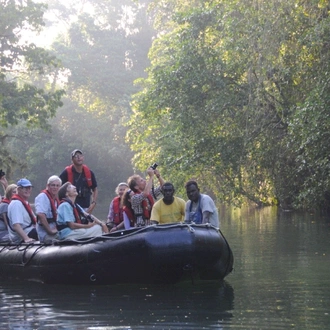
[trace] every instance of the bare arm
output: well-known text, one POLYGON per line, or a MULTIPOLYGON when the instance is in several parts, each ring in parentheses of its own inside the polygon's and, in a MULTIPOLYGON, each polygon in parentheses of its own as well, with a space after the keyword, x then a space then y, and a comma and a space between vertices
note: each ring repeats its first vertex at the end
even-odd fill
POLYGON ((74 222, 67 222, 68 227, 73 230, 76 229, 85 229, 90 228, 98 224, 95 222, 88 222, 87 224, 83 224, 74 222))
POLYGON ((110 231, 110 233, 121 229, 125 229, 124 222, 123 220, 121 223, 113 227, 110 231))
POLYGON ((96 189, 95 187, 93 191, 92 189, 92 197, 91 195, 92 200, 90 205, 88 209, 87 208, 87 213, 92 213, 92 212, 94 209, 95 208, 98 195, 98 189, 96 186, 96 189))
POLYGON ((25 243, 32 242, 35 240, 31 238, 24 232, 24 231, 22 227, 19 223, 15 223, 13 226, 13 228, 18 235, 22 238, 25 243))
MULTIPOLYGON (((93 215, 89 214, 86 212, 81 208, 80 209, 87 218, 89 216, 93 221, 94 222, 89 222, 88 225, 90 224, 95 225, 93 224, 97 224, 101 226, 104 233, 108 233, 109 231, 108 227, 107 227, 106 223, 105 223, 97 218, 93 215)), ((73 224, 81 225, 84 227, 78 227, 81 228, 88 228, 93 226, 85 227, 87 225, 75 223, 73 224)), ((76 228, 72 228, 70 227, 70 223, 69 221, 68 226, 72 229, 78 229, 76 228)))
POLYGON ((165 182, 164 180, 161 176, 160 172, 156 169, 154 172, 156 176, 158 179, 160 186, 162 187, 165 182))
POLYGON ((205 223, 209 223, 210 222, 210 218, 212 213, 208 211, 204 211, 203 214, 203 221, 201 222, 205 223))
POLYGON ((147 183, 143 192, 143 196, 146 197, 149 195, 153 184, 154 170, 152 168, 148 168, 147 173, 149 175, 149 179, 148 179, 147 183))

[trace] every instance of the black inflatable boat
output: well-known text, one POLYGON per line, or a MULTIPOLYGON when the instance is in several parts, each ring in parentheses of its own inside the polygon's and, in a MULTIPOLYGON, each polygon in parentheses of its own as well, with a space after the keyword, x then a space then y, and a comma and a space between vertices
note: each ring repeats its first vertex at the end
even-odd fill
POLYGON ((57 241, 50 245, 41 244, 37 242, 29 244, 12 245, 4 244, 0 245, 0 278, 34 281, 51 284, 102 285, 107 285, 123 283, 174 283, 185 280, 221 280, 231 272, 233 267, 233 254, 226 239, 218 229, 210 225, 181 224, 157 225, 120 231, 86 240, 74 241, 57 241))

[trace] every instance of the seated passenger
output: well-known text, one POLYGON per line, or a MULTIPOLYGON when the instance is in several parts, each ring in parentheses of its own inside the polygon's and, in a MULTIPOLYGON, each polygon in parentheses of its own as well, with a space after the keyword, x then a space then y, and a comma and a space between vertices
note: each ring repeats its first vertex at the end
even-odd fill
POLYGON ((59 190, 59 198, 61 202, 58 208, 57 221, 57 228, 59 232, 59 238, 60 240, 89 238, 99 236, 108 231, 106 224, 101 222, 93 217, 91 218, 95 221, 88 222, 87 224, 82 224, 81 221, 80 216, 75 204, 75 201, 78 194, 75 186, 70 183, 71 182, 66 182, 59 190))
POLYGON ((152 167, 147 168, 147 173, 150 179, 146 180, 138 175, 134 175, 128 178, 128 183, 129 187, 133 193, 130 193, 130 197, 132 208, 134 212, 135 220, 135 224, 137 227, 149 225, 150 221, 151 210, 155 201, 161 193, 161 188, 164 182, 158 170, 152 167), (158 177, 159 185, 154 188, 153 185, 154 176, 158 177))
POLYGON ((126 190, 123 195, 122 200, 123 217, 124 225, 125 229, 128 229, 136 227, 136 222, 133 209, 132 210, 131 200, 131 196, 135 195, 134 194, 131 189, 126 189, 126 190))
POLYGON ((219 228, 220 224, 217 207, 211 197, 205 194, 201 194, 197 182, 193 180, 189 180, 185 185, 187 196, 190 199, 186 202, 185 217, 185 222, 193 222, 197 224, 202 224, 209 223, 218 228, 219 228))
POLYGON ((34 214, 28 201, 32 191, 32 185, 30 181, 25 178, 21 178, 17 183, 17 194, 14 194, 8 207, 8 226, 9 236, 12 242, 18 244, 22 242, 29 243, 38 240, 37 232, 35 227, 36 225, 36 218, 34 214))
POLYGON ((184 221, 185 209, 185 201, 179 197, 175 197, 174 194, 175 190, 173 184, 169 182, 165 182, 162 187, 162 193, 164 197, 156 202, 153 206, 151 214, 151 221, 155 221, 159 224, 164 224, 169 223, 180 222, 184 221))
POLYGON ((5 191, 5 195, 1 202, 0 207, 0 242, 10 242, 8 228, 8 215, 7 217, 8 207, 10 202, 13 195, 17 193, 17 185, 15 184, 10 184, 6 189, 5 191))
POLYGON ((58 191, 61 186, 62 182, 58 176, 54 175, 48 179, 46 189, 41 191, 41 192, 35 199, 35 209, 37 216, 37 227, 36 227, 40 242, 46 243, 50 243, 57 238, 56 217, 57 219, 57 209, 60 203, 58 197, 58 191))
POLYGON ((107 225, 111 232, 124 228, 123 212, 122 201, 122 197, 126 188, 128 187, 127 183, 123 182, 118 184, 115 191, 117 195, 111 202, 110 204, 107 225))

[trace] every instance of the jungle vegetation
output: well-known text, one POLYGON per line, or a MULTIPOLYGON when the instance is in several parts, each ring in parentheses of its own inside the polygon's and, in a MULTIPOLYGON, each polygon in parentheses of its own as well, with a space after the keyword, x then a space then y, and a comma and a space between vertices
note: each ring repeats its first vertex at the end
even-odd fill
POLYGON ((118 182, 125 181, 132 172, 141 171, 156 161, 164 178, 174 183, 178 194, 184 195, 184 181, 195 177, 204 192, 210 193, 217 201, 238 206, 245 202, 261 205, 279 204, 282 208, 325 210, 330 207, 330 165, 328 152, 330 129, 330 33, 329 2, 324 0, 219 0, 215 1, 175 0, 133 0, 47 1, 47 5, 29 0, 0 0, 0 122, 1 154, 0 165, 8 174, 11 181, 25 175, 36 182, 35 186, 42 188, 48 176, 61 171, 70 161, 69 152, 76 147, 86 152, 86 163, 96 172, 102 197, 109 201, 118 182), (57 31, 51 43, 43 48, 34 44, 31 38, 26 39, 26 30, 39 32, 43 26, 45 32, 57 31))

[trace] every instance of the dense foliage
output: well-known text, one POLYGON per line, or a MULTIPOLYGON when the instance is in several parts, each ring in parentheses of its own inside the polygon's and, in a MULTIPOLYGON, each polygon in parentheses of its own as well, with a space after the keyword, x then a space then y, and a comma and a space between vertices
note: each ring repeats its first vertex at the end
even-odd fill
MULTIPOLYGON (((44 4, 37 4, 29 0, 19 2, 14 0, 0 0, 0 7, 0 127, 8 127, 18 124, 23 121, 30 127, 36 127, 49 128, 48 119, 54 116, 58 107, 62 105, 61 98, 64 90, 51 88, 52 76, 56 73, 59 63, 54 56, 52 56, 42 48, 38 47, 34 44, 24 40, 24 34, 30 31, 39 31, 43 24, 42 18, 43 13, 46 8, 44 4)), ((0 134, 2 146, 0 150, 0 155, 2 160, 2 166, 6 167, 9 173, 12 166, 20 163, 20 160, 11 153, 7 147, 7 142, 11 137, 11 133, 2 131, 0 134)))
MULTIPOLYGON (((21 125, 16 129, 9 128, 11 139, 7 143, 10 154, 19 154, 22 164, 15 164, 11 161, 10 166, 3 165, 11 181, 21 176, 27 176, 33 181, 36 193, 43 188, 49 175, 58 174, 71 162, 70 153, 75 147, 84 150, 86 163, 96 174, 100 192, 100 200, 107 200, 113 197, 116 185, 134 172, 131 161, 132 153, 125 141, 126 129, 123 124, 127 121, 130 115, 130 95, 138 90, 132 85, 135 79, 144 75, 144 70, 148 63, 147 53, 150 47, 153 30, 146 15, 146 6, 130 1, 99 0, 95 1, 70 1, 64 2, 55 0, 47 2, 48 6, 46 18, 47 26, 50 36, 56 31, 61 32, 54 36, 48 52, 50 58, 61 60, 61 66, 56 73, 54 85, 61 85, 67 93, 63 99, 64 106, 58 110, 55 118, 47 122, 52 126, 50 131, 46 132, 39 129, 25 128, 21 125)), ((34 4, 41 11, 38 23, 43 24, 41 19, 44 6, 34 4)))
POLYGON ((143 165, 155 152, 170 176, 184 180, 193 176, 215 193, 219 200, 240 204, 244 197, 260 205, 279 201, 283 207, 303 207, 328 206, 329 174, 329 160, 327 154, 329 119, 328 111, 329 49, 328 35, 330 24, 328 2, 322 1, 235 1, 156 1, 162 33, 152 46, 150 53, 151 65, 148 71, 148 78, 139 80, 144 90, 134 96, 134 112, 128 137, 134 149, 136 162, 143 165))
POLYGON ((219 201, 240 205, 247 200, 259 205, 278 203, 284 208, 330 208, 329 127, 330 83, 329 76, 330 50, 328 38, 330 30, 329 5, 325 0, 290 0, 286 1, 224 0, 205 1, 197 0, 141 0, 47 1, 48 6, 28 0, 20 1, 0 0, 0 70, 0 125, 9 127, 2 129, 1 166, 9 173, 16 171, 10 179, 25 174, 42 185, 48 176, 61 171, 70 161, 69 152, 78 147, 85 151, 87 164, 96 172, 102 196, 112 195, 118 181, 124 181, 133 171, 142 170, 156 160, 164 177, 175 184, 178 194, 184 195, 183 183, 192 177, 198 180, 203 190, 213 195, 219 201), (46 31, 58 30, 58 34, 48 51, 24 40, 27 31, 38 32, 44 24, 43 12, 48 13, 46 31), (55 111, 61 104, 62 91, 58 86, 65 89, 64 106, 55 111), (51 131, 40 130, 51 127, 51 131))

